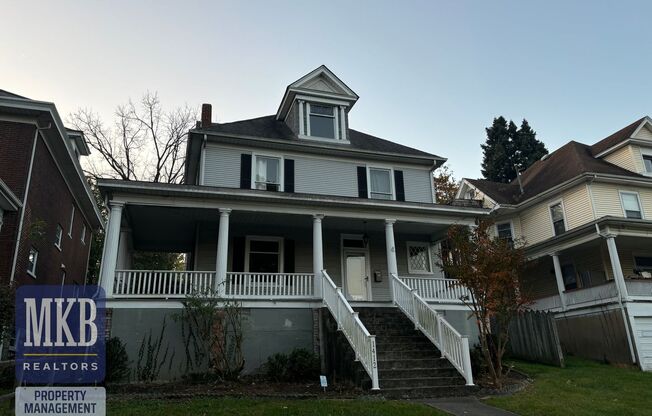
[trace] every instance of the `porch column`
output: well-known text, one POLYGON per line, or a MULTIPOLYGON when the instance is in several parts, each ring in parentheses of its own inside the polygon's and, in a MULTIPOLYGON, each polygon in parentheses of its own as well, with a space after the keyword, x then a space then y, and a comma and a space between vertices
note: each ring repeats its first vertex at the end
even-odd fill
POLYGON ((229 221, 229 216, 232 209, 224 208, 219 209, 220 214, 217 246, 216 267, 216 282, 218 295, 223 296, 225 293, 227 267, 228 247, 229 221))
POLYGON ((118 202, 109 202, 109 217, 106 230, 100 276, 100 284, 104 290, 107 298, 112 297, 118 253, 119 239, 120 241, 121 220, 124 203, 118 202))
POLYGON ((567 305, 565 295, 565 285, 562 272, 558 253, 552 253, 551 256, 553 260, 554 269, 556 281, 561 303, 562 310, 567 310, 567 305))
POLYGON ((605 237, 607 244, 609 255, 615 282, 621 299, 626 299, 628 296, 624 275, 622 269, 621 264, 617 250, 617 246, 615 240, 615 235, 611 234, 607 234, 605 237))
POLYGON ((324 269, 323 260, 323 250, 322 227, 322 220, 325 216, 322 214, 315 214, 313 217, 313 261, 314 285, 314 293, 316 297, 320 298, 322 297, 323 281, 322 270, 324 269))
POLYGON ((393 286, 393 282, 391 276, 393 274, 398 276, 397 262, 396 255, 395 243, 393 226, 396 221, 395 219, 385 219, 385 231, 386 247, 388 271, 389 277, 388 275, 390 289, 392 301, 394 297, 393 286))

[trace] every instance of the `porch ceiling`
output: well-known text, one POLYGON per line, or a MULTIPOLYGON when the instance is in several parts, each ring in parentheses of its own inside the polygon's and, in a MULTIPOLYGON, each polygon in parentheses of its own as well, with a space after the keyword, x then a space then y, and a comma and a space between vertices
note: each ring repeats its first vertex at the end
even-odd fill
MULTIPOLYGON (((126 205, 125 210, 125 223, 131 231, 135 251, 146 251, 189 252, 194 250, 197 225, 219 222, 219 211, 214 209, 182 208, 139 205, 126 205)), ((234 230, 241 225, 255 226, 260 229, 261 234, 274 233, 278 234, 279 229, 301 229, 311 236, 313 219, 311 215, 284 214, 247 211, 233 211, 230 216, 230 228, 234 230)), ((384 233, 385 222, 377 219, 367 220, 356 218, 325 217, 322 222, 323 232, 354 233, 384 233)), ((445 225, 398 221, 394 225, 394 234, 411 235, 427 235, 434 240, 444 236, 447 230, 445 225)))

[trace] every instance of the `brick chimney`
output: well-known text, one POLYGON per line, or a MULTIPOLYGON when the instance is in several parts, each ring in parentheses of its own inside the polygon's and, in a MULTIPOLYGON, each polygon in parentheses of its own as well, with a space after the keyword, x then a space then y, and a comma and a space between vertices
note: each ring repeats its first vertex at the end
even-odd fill
POLYGON ((212 119, 212 108, 211 104, 208 104, 204 103, 203 105, 202 103, 201 120, 201 127, 206 127, 211 125, 212 119))

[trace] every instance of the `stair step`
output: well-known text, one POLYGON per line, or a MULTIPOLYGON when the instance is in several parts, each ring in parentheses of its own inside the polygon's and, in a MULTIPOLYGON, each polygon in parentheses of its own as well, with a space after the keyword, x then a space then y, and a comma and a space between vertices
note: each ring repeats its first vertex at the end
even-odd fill
POLYGON ((416 358, 425 359, 434 359, 441 358, 441 354, 435 349, 421 350, 384 350, 380 348, 377 351, 377 355, 378 359, 418 359, 416 358))
POLYGON ((379 369, 379 376, 381 380, 387 379, 408 378, 431 377, 454 377, 459 376, 458 371, 452 365, 449 367, 443 366, 439 368, 420 368, 398 369, 379 369))
POLYGON ((411 388, 428 387, 451 386, 465 385, 465 380, 461 377, 426 377, 424 378, 388 378, 382 379, 382 386, 385 388, 411 388))
POLYGON ((441 386, 428 386, 404 388, 405 387, 384 388, 381 380, 380 388, 383 396, 391 398, 431 398, 442 397, 465 396, 475 393, 478 389, 474 386, 457 385, 441 386))
POLYGON ((444 367, 450 366, 450 362, 448 360, 440 358, 433 359, 427 358, 429 359, 394 359, 378 360, 378 369, 402 369, 444 367))

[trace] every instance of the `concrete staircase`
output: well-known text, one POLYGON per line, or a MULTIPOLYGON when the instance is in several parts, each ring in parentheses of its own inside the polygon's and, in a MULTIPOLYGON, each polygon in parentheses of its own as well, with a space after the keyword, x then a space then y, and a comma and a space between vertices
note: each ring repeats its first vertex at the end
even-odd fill
POLYGON ((465 380, 446 358, 441 358, 441 352, 419 331, 414 329, 414 324, 397 308, 356 308, 360 318, 371 334, 376 335, 377 354, 381 394, 387 397, 398 398, 423 398, 457 396, 467 395, 477 391, 476 387, 465 386, 465 380))

